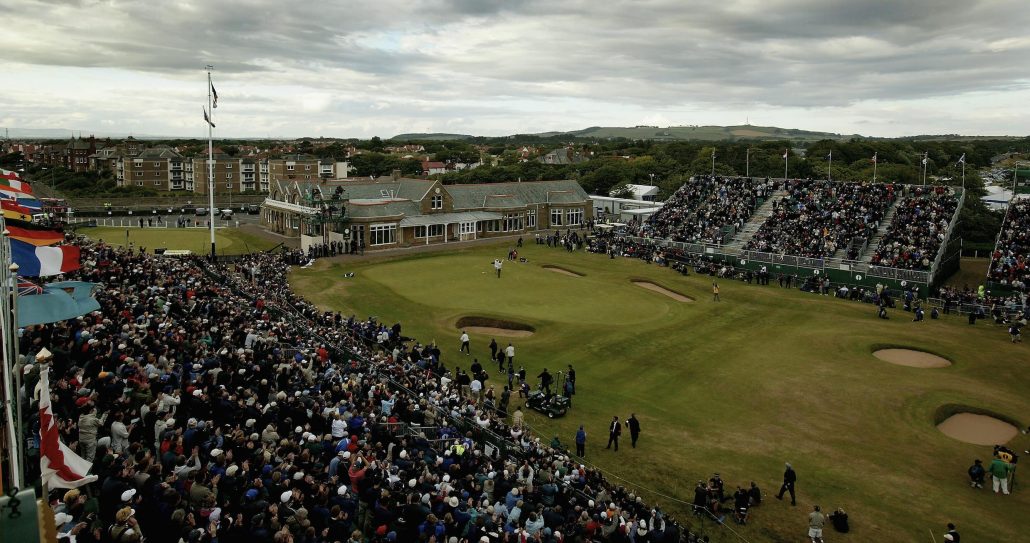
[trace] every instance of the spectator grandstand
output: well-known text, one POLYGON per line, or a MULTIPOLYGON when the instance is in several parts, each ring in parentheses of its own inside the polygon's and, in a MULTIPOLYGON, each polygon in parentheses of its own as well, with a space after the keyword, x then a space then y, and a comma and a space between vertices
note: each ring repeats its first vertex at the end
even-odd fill
POLYGON ((757 199, 771 194, 775 189, 776 183, 766 180, 742 177, 699 176, 693 178, 668 199, 661 208, 642 226, 640 236, 666 239, 681 242, 722 243, 725 239, 723 228, 729 227, 739 230, 748 220, 756 207, 757 199))
POLYGON ((948 227, 958 207, 958 201, 953 190, 942 186, 934 187, 916 187, 912 189, 913 195, 902 199, 890 225, 872 257, 871 263, 880 266, 928 271, 948 233, 948 227))
MULTIPOLYGON (((31 392, 42 371, 52 370, 52 402, 62 440, 91 462, 100 481, 88 492, 55 490, 60 534, 72 531, 91 541, 214 542, 446 541, 623 541, 629 534, 655 542, 695 541, 674 519, 572 456, 558 443, 543 442, 509 416, 507 400, 499 391, 475 399, 457 386, 437 347, 404 337, 400 325, 324 312, 291 292, 286 276, 290 266, 308 261, 300 252, 251 254, 229 265, 209 265, 198 259, 150 256, 81 240, 82 268, 74 277, 107 285, 96 296, 103 310, 68 321, 25 329, 20 350, 30 358, 44 346, 55 354, 50 365, 27 365, 25 388, 31 392)), ((28 424, 39 431, 36 410, 28 424)))
MULTIPOLYGON (((745 247, 749 250, 816 258, 831 257, 840 249, 862 244, 877 228, 887 210, 897 197, 894 184, 882 184, 801 180, 789 180, 784 187, 788 194, 778 202, 773 201, 774 211, 745 247)), ((853 251, 846 255, 853 258, 858 255, 853 251)))
POLYGON ((1010 204, 993 254, 989 272, 989 279, 1002 285, 1007 286, 1019 291, 1026 292, 1027 286, 1030 282, 1030 257, 1030 200, 1023 200, 1010 204))

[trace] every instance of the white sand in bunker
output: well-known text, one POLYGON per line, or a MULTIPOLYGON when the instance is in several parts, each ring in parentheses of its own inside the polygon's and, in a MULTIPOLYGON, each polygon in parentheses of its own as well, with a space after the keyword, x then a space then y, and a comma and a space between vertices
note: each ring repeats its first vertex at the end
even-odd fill
POLYGON ((470 326, 463 329, 471 335, 478 334, 488 336, 519 337, 528 337, 533 335, 534 331, 509 329, 490 327, 470 326))
POLYGON ((925 352, 907 349, 890 348, 892 349, 879 349, 872 354, 877 358, 890 363, 904 366, 920 368, 941 368, 950 366, 952 363, 948 360, 939 356, 925 352))
POLYGON ((571 277, 583 277, 583 274, 575 272, 562 268, 555 266, 546 265, 541 268, 554 272, 571 277))
POLYGON ((645 281, 633 281, 633 284, 642 288, 665 295, 666 296, 680 302, 690 302, 694 301, 692 298, 670 290, 657 284, 645 281))
POLYGON ((1018 430, 1014 425, 990 416, 970 413, 958 413, 941 422, 937 427, 944 434, 954 439, 965 442, 980 445, 987 445, 1004 444, 1010 440, 1018 434, 1018 430))

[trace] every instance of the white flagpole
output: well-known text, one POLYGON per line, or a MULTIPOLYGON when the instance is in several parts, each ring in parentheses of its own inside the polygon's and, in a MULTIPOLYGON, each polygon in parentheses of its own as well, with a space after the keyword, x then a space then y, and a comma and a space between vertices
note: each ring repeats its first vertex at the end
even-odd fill
POLYGON ((878 163, 877 154, 878 153, 874 153, 873 161, 874 163, 873 181, 875 184, 876 180, 876 172, 878 163))
POLYGON ((207 69, 208 112, 209 118, 208 124, 209 140, 208 178, 209 200, 209 224, 211 248, 211 259, 213 263, 216 258, 216 247, 214 222, 215 218, 214 207, 214 188, 215 186, 213 177, 214 173, 213 146, 213 125, 212 88, 211 71, 214 67, 208 64, 207 69))
POLYGON ((750 148, 749 146, 746 150, 746 177, 750 178, 749 171, 749 160, 750 148))
MULTIPOLYGON (((14 376, 13 364, 17 360, 12 360, 14 356, 14 342, 12 338, 16 324, 11 322, 12 316, 9 306, 10 302, 9 293, 8 269, 7 265, 2 265, 0 271, 0 280, 3 284, 2 288, 3 294, 0 304, 0 332, 4 345, 2 351, 4 379, 4 409, 6 421, 6 432, 8 437, 9 459, 12 487, 21 487, 23 470, 21 464, 22 443, 19 428, 22 412, 15 413, 15 407, 20 407, 20 391, 12 386, 12 380, 14 376)), ((6 263, 10 258, 11 253, 8 246, 8 239, 9 233, 1 217, 0 226, 3 230, 3 237, 0 241, 0 263, 6 263)))
POLYGON ((785 169, 784 180, 786 181, 788 173, 789 150, 785 150, 784 158, 785 162, 785 169))
POLYGON ((963 160, 962 163, 962 187, 964 193, 965 187, 965 160, 963 160))
POLYGON ((714 176, 715 164, 716 154, 715 150, 713 148, 712 155, 712 167, 711 174, 713 178, 714 176))
POLYGON ((828 181, 832 181, 832 150, 831 150, 828 155, 829 159, 828 168, 828 174, 827 179, 828 181))

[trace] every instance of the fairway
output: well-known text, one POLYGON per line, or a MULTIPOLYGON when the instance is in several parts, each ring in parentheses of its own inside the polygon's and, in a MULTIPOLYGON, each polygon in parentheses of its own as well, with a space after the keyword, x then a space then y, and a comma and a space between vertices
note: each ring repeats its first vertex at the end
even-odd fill
MULTIPOLYGON (((526 263, 506 261, 499 280, 490 265, 511 247, 498 245, 353 262, 343 257, 292 272, 293 289, 324 308, 403 325, 404 334, 441 345, 444 365, 468 367, 471 360, 459 354, 457 319, 467 316, 495 317, 533 326, 532 337, 496 339, 503 346, 510 341, 517 347, 516 366, 524 365, 532 384, 544 366, 554 373, 572 363, 577 372, 577 392, 569 416, 551 421, 530 411, 528 421, 543 439, 556 435, 569 446, 578 425, 585 425, 588 436, 586 461, 686 522, 699 526, 687 512, 696 482, 720 472, 728 493, 755 480, 766 498, 746 526, 704 527, 714 541, 740 541, 730 528, 748 541, 806 541, 807 514, 817 502, 826 512, 843 505, 851 517, 852 533, 844 537, 827 530, 827 541, 931 541, 927 529, 939 534, 947 522, 955 522, 969 541, 1023 541, 1030 528, 1024 513, 1030 501, 1020 477, 1010 497, 969 489, 965 471, 975 457, 990 462, 991 448, 953 440, 936 429, 943 406, 955 404, 990 410, 1027 425, 1030 408, 1030 348, 1010 343, 1004 329, 982 321, 973 327, 957 316, 913 324, 911 314, 893 310, 889 322, 875 318, 875 307, 792 290, 720 280, 722 302, 712 302, 712 277, 680 274, 638 261, 531 245, 519 250, 526 263), (903 346, 945 356, 953 365, 934 369, 899 366, 873 357, 873 350, 903 346), (643 432, 637 449, 630 448, 627 434, 618 453, 604 450, 607 423, 614 414, 624 420, 632 411, 641 422, 643 432), (798 471, 798 507, 775 500, 785 461, 798 471), (694 299, 685 303, 633 283, 649 282, 694 299), (558 273, 543 266, 556 266, 581 276, 558 273)), ((490 336, 472 334, 472 356, 488 358, 490 336)), ((1020 434, 1007 444, 1018 452, 1030 447, 1027 436, 1020 434)), ((498 388, 502 385, 495 365, 486 364, 498 388)))
MULTIPOLYGON (((208 229, 188 228, 138 228, 96 227, 76 229, 76 233, 84 235, 94 240, 103 240, 110 245, 125 246, 127 232, 129 242, 136 248, 145 247, 149 253, 155 248, 165 248, 171 250, 190 250, 196 254, 205 255, 210 254, 210 234, 208 229)), ((270 249, 276 245, 274 242, 233 228, 216 229, 216 246, 218 254, 242 254, 270 249)))

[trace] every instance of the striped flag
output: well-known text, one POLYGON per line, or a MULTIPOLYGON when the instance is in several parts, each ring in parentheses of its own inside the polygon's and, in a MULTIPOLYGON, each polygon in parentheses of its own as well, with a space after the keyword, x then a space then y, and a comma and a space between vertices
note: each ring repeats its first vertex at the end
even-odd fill
POLYGON ((32 225, 20 225, 8 224, 7 229, 10 233, 10 238, 37 246, 46 246, 58 244, 64 241, 64 234, 60 231, 47 228, 43 228, 32 225))
POLYGON ((49 377, 49 368, 40 371, 40 400, 39 404, 40 446, 40 469, 43 483, 50 488, 76 488, 96 481, 99 477, 88 474, 92 467, 92 463, 80 457, 61 442, 56 419, 51 407, 49 377))
POLYGON ((16 172, 0 168, 0 179, 4 179, 11 180, 20 181, 21 179, 20 175, 16 172))
POLYGON ((212 108, 217 108, 218 98, 218 96, 212 81, 211 86, 211 90, 213 98, 212 108))
POLYGON ((0 209, 5 220, 19 221, 27 223, 32 222, 34 210, 19 204, 15 201, 9 200, 0 200, 0 209))
POLYGON ((965 156, 966 156, 964 152, 961 157, 958 159, 957 163, 965 164, 966 162, 965 156))
POLYGON ((18 296, 37 295, 43 293, 43 288, 35 283, 19 276, 18 281, 18 296))
POLYGON ((79 247, 69 245, 53 247, 37 246, 11 238, 10 243, 12 259, 19 267, 18 273, 23 276, 36 277, 46 277, 70 272, 80 268, 80 251, 79 247))
POLYGON ((206 108, 201 108, 203 109, 203 113, 204 119, 212 128, 216 127, 214 123, 211 121, 207 111, 206 108))
POLYGON ((20 193, 30 195, 32 194, 32 189, 29 183, 6 177, 0 177, 0 187, 2 187, 6 190, 20 193))

